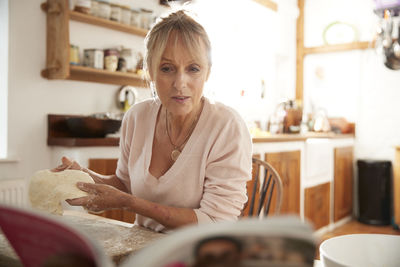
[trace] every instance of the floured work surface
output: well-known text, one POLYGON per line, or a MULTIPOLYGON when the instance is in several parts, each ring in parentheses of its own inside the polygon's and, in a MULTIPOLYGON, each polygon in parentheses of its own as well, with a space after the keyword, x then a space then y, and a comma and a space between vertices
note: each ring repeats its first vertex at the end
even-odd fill
POLYGON ((165 234, 155 232, 139 226, 93 215, 75 211, 65 211, 61 219, 79 229, 92 238, 99 242, 106 252, 112 259, 117 264, 121 263, 128 255, 148 245, 154 241, 163 237, 165 234))
POLYGON ((15 267, 21 267, 23 266, 19 259, 18 255, 15 252, 9 243, 7 239, 0 230, 0 266, 15 267))

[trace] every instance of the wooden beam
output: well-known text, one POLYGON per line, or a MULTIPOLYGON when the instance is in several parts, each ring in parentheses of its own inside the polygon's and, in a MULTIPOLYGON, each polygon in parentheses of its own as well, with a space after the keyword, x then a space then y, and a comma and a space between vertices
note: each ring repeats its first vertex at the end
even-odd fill
POLYGON ((45 73, 48 79, 63 79, 69 76, 69 23, 68 0, 48 0, 47 3, 42 3, 41 8, 47 13, 46 24, 47 29, 46 34, 46 68, 45 73))
POLYGON ((278 9, 278 4, 271 0, 252 0, 272 10, 276 12, 278 9))
POLYGON ((315 47, 308 47, 304 48, 304 53, 305 55, 310 54, 323 53, 336 52, 352 50, 369 49, 374 48, 374 43, 365 41, 366 42, 357 42, 340 44, 332 45, 327 45, 315 47))
POLYGON ((297 19, 296 28, 297 33, 296 34, 296 99, 299 103, 303 103, 303 76, 304 68, 303 70, 304 56, 304 1, 306 0, 298 0, 299 15, 297 19))

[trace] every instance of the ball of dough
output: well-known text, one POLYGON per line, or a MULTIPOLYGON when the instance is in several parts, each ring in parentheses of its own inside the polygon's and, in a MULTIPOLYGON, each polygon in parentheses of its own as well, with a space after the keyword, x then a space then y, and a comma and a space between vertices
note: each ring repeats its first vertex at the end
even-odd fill
POLYGON ((30 182, 29 187, 29 197, 32 207, 37 209, 55 214, 62 215, 63 211, 61 201, 68 199, 83 197, 88 195, 87 193, 77 188, 76 182, 94 183, 94 182, 90 175, 82 171, 76 170, 66 170, 59 172, 53 172, 49 170, 42 170, 35 173, 30 182))

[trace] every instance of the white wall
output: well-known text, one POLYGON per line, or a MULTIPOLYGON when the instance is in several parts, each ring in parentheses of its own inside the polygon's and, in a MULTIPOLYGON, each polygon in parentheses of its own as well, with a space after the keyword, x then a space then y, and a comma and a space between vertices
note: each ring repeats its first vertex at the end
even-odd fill
MULTIPOLYGON (((14 0, 9 2, 9 58, 8 69, 9 73, 8 98, 8 157, 18 161, 10 162, 0 162, 0 179, 30 178, 35 171, 52 167, 52 157, 54 148, 47 146, 47 114, 51 113, 62 114, 88 114, 115 110, 115 96, 120 86, 73 81, 55 80, 48 80, 41 77, 40 72, 45 67, 46 53, 46 14, 39 8, 43 0, 14 0)), ((70 42, 77 44, 80 48, 97 47, 102 48, 122 44, 128 47, 139 49, 143 46, 143 38, 138 37, 72 21, 70 25, 70 42)), ((124 2, 133 6, 148 8, 160 13, 163 9, 156 0, 149 1, 143 0, 125 0, 124 2)))
MULTIPOLYGON (((356 123, 356 139, 355 154, 356 158, 366 158, 394 160, 394 145, 400 145, 400 120, 398 116, 399 111, 398 105, 400 97, 400 70, 395 71, 385 68, 382 60, 373 49, 311 55, 305 57, 304 86, 305 104, 313 100, 315 104, 319 105, 326 109, 329 116, 343 116, 356 123)), ((305 46, 317 46, 323 44, 322 33, 325 26, 334 21, 344 21, 352 24, 358 29, 360 41, 372 41, 375 33, 377 18, 373 12, 374 4, 372 0, 355 0, 351 1, 343 0, 305 0, 305 46)))

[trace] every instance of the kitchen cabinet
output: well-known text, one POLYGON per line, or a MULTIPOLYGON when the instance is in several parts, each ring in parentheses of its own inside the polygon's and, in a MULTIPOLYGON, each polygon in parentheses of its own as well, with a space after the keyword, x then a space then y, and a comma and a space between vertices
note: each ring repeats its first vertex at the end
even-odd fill
MULTIPOLYGON (((98 173, 105 175, 111 175, 115 173, 117 166, 117 159, 110 159, 90 158, 89 161, 88 168, 98 173)), ((121 209, 114 209, 112 210, 108 210, 100 213, 96 213, 96 215, 112 219, 123 221, 129 223, 134 223, 136 214, 133 212, 121 209)))
POLYGON ((141 36, 145 36, 147 32, 146 30, 126 25, 109 20, 99 18, 89 15, 69 10, 68 0, 48 0, 40 6, 47 13, 47 32, 46 67, 40 74, 47 79, 63 79, 111 84, 122 85, 129 85, 143 87, 148 87, 143 76, 133 73, 113 72, 101 69, 70 65, 69 21, 73 20, 94 25, 141 36))
POLYGON ((335 148, 334 153, 334 213, 333 218, 335 222, 343 218, 352 214, 353 200, 353 147, 342 147, 338 148, 335 148))
POLYGON ((305 216, 313 225, 316 230, 324 226, 327 226, 330 222, 330 182, 328 182, 323 184, 307 188, 306 188, 304 193, 305 195, 304 212, 305 216))
POLYGON ((283 199, 280 214, 295 214, 300 215, 300 162, 301 160, 300 151, 287 151, 287 152, 265 153, 265 160, 273 166, 280 175, 282 180, 283 188, 283 199))
POLYGON ((353 178, 353 157, 354 135, 343 135, 310 133, 305 135, 279 135, 271 137, 253 138, 253 153, 258 154, 275 168, 282 178, 284 188, 281 214, 294 214, 313 223, 315 229, 322 232, 332 228, 351 218, 352 212, 353 178))

